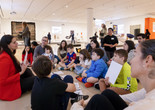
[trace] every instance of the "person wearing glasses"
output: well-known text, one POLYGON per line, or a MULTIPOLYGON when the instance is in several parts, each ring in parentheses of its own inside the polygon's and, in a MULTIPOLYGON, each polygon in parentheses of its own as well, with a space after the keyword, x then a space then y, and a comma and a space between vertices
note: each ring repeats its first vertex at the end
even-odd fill
MULTIPOLYGON (((45 53, 45 48, 44 48, 48 43, 48 37, 44 36, 41 41, 41 44, 36 47, 34 51, 33 60, 35 61, 36 58, 44 53, 45 53)), ((53 54, 53 50, 52 48, 52 52, 53 54)))

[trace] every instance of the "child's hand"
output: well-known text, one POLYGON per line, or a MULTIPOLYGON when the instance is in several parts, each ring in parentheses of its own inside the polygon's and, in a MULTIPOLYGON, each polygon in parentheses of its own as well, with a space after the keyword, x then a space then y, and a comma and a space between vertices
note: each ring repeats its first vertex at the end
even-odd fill
POLYGON ((86 67, 83 63, 81 66, 85 68, 86 67))
POLYGON ((65 62, 65 63, 69 61, 67 59, 63 61, 65 62))
POLYGON ((109 77, 106 77, 104 80, 106 85, 108 86, 109 84, 110 86, 109 77))
POLYGON ((86 75, 85 71, 83 71, 82 76, 83 77, 87 77, 87 73, 86 75))
POLYGON ((111 64, 112 59, 111 59, 107 62, 108 66, 111 64))

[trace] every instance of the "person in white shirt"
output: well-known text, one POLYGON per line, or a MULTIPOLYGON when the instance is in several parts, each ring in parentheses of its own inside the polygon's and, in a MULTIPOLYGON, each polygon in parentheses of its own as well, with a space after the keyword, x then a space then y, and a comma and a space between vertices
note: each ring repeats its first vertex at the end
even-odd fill
POLYGON ((80 52, 79 58, 80 62, 79 64, 74 64, 74 68, 76 69, 73 71, 79 75, 83 73, 82 72, 85 70, 88 70, 90 68, 91 64, 91 58, 89 53, 86 49, 82 49, 80 52))
MULTIPOLYGON (((148 40, 140 43, 135 52, 135 56, 131 61, 131 76, 140 80, 141 83, 145 90, 140 93, 145 95, 144 97, 140 96, 138 100, 138 98, 131 100, 134 102, 132 102, 128 105, 120 96, 113 91, 106 89, 108 90, 103 91, 101 95, 96 95, 92 97, 86 106, 84 110, 94 110, 97 108, 98 108, 97 110, 116 110, 116 109, 120 110, 124 109, 125 110, 154 110, 155 106, 155 65, 155 40, 148 40), (146 90, 146 95, 145 93, 146 90)), ((79 102, 81 103, 75 104, 79 105, 84 105, 84 101, 79 102)), ((83 107, 81 106, 78 108, 83 107)), ((72 108, 71 110, 73 110, 72 108)))

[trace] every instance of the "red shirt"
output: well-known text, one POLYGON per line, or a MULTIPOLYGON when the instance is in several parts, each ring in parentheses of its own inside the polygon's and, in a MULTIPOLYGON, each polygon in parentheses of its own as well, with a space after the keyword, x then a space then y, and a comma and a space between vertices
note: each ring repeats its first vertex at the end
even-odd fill
MULTIPOLYGON (((31 53, 29 53, 27 57, 27 60, 31 65, 33 61, 33 54, 31 53)), ((22 60, 23 62, 26 54, 26 53, 24 54, 22 54, 22 60)))
POLYGON ((12 59, 11 58, 7 53, 3 51, 1 55, 0 53, 0 99, 3 100, 11 101, 17 99, 21 96, 21 91, 20 78, 20 74, 18 73, 16 73, 16 69, 12 59))

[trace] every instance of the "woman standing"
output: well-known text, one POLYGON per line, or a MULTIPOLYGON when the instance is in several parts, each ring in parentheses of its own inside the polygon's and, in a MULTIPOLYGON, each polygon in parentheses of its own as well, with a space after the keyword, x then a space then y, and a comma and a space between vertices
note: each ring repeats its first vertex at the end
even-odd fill
POLYGON ((25 46, 30 46, 30 32, 28 27, 26 23, 27 22, 23 22, 23 28, 22 35, 21 33, 23 40, 24 38, 24 42, 25 46))
POLYGON ((28 64, 21 64, 21 66, 19 62, 14 55, 16 50, 18 46, 18 43, 16 42, 16 38, 10 35, 5 35, 1 38, 0 45, 0 99, 3 100, 11 101, 17 99, 25 92, 32 89, 32 88, 34 81, 34 76, 31 71, 31 70, 27 68, 28 64))
POLYGON ((101 47, 103 47, 103 40, 104 38, 107 34, 107 29, 105 24, 102 24, 101 27, 102 27, 101 31, 99 31, 101 42, 101 47))

